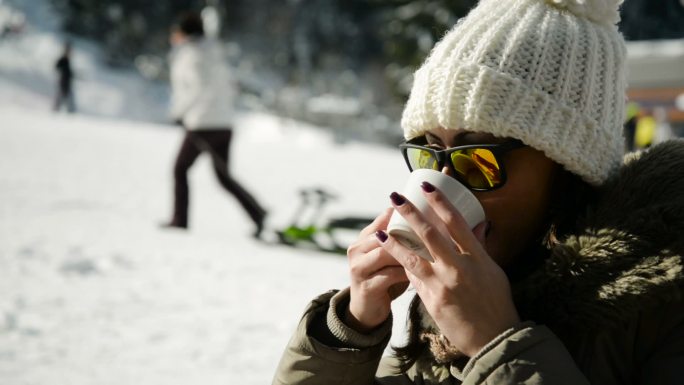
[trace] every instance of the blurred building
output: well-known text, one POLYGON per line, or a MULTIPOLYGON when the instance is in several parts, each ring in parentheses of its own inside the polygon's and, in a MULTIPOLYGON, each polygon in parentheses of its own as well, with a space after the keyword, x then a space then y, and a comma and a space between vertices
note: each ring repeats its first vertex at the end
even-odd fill
POLYGON ((666 118, 680 135, 684 133, 684 110, 677 106, 677 98, 684 98, 684 39, 668 40, 634 41, 627 42, 628 99, 632 102, 636 102, 640 108, 648 113, 661 109, 665 111, 666 118))

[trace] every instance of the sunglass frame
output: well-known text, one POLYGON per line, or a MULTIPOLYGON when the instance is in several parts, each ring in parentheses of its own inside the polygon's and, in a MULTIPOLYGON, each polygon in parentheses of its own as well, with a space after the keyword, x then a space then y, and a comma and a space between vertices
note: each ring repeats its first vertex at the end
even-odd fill
POLYGON ((413 143, 410 141, 400 144, 399 147, 409 170, 414 171, 409 160, 408 153, 408 149, 411 148, 428 151, 437 159, 437 164, 440 171, 446 163, 453 173, 453 177, 461 182, 470 190, 483 192, 495 190, 504 186, 507 180, 507 176, 505 164, 502 159, 502 155, 512 150, 526 146, 522 141, 515 139, 501 143, 491 144, 477 144, 458 146, 440 150, 413 143), (466 181, 462 178, 451 160, 450 155, 455 152, 470 149, 485 149, 491 151, 495 158, 499 167, 501 174, 501 181, 498 185, 487 188, 479 188, 473 187, 466 181))

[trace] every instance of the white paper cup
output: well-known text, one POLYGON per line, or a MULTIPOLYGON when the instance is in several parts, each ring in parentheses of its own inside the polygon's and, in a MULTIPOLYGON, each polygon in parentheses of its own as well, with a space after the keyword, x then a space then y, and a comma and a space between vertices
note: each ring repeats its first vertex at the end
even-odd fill
MULTIPOLYGON (((405 197, 415 205, 418 210, 434 223, 443 223, 429 205, 425 198, 421 185, 425 181, 429 182, 445 194, 449 200, 464 218, 471 230, 485 219, 484 210, 475 196, 471 193, 469 189, 453 178, 441 172, 429 169, 417 169, 411 173, 402 193, 405 197)), ((424 244, 411 228, 409 224, 396 210, 392 216, 388 225, 388 233, 419 256, 429 261, 434 261, 424 244)), ((439 230, 448 236, 447 230, 443 226, 439 230)))

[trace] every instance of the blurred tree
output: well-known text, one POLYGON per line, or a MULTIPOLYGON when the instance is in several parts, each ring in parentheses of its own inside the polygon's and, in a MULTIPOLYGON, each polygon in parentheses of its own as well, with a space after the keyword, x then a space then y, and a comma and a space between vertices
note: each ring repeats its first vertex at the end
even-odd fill
POLYGON ((437 1, 432 0, 416 1, 384 0, 374 0, 373 3, 384 5, 379 20, 380 35, 384 43, 385 52, 394 59, 393 61, 416 66, 422 62, 436 41, 442 36, 477 3, 477 0, 459 0, 437 1))
MULTIPOLYGON (((161 55, 168 50, 167 36, 169 28, 179 13, 185 10, 199 10, 208 5, 216 6, 223 18, 223 34, 240 45, 242 55, 250 55, 250 65, 256 68, 267 68, 296 83, 311 82, 313 72, 326 72, 336 74, 362 72, 369 64, 383 69, 386 77, 400 100, 407 96, 411 85, 413 71, 424 59, 436 41, 476 4, 477 0, 167 0, 152 2, 133 0, 50 0, 63 17, 64 27, 67 31, 92 38, 102 43, 111 64, 128 64, 140 53, 161 55)), ((681 0, 628 0, 623 4, 621 28, 627 39, 684 38, 684 8, 681 0)))
POLYGON ((684 2, 681 0, 630 0, 623 3, 621 14, 622 20, 620 24, 620 28, 627 40, 679 39, 684 38, 684 2))
POLYGON ((184 10, 190 9, 199 10, 205 1, 193 0, 169 0, 157 2, 146 2, 134 0, 118 0, 105 2, 98 0, 49 0, 62 17, 63 27, 65 31, 79 35, 86 36, 102 43, 108 56, 108 62, 113 65, 123 65, 130 64, 133 58, 137 55, 144 52, 160 52, 168 48, 167 38, 169 29, 177 14, 184 10))
MULTIPOLYGON (((234 32, 251 31, 265 39, 275 37, 280 41, 298 40, 297 34, 305 34, 313 50, 343 50, 359 60, 380 56, 393 63, 415 66, 423 60, 433 43, 476 4, 477 0, 234 0, 169 0, 154 2, 144 2, 136 0, 50 0, 63 17, 63 26, 66 31, 90 37, 103 42, 109 50, 125 58, 145 51, 165 49, 167 30, 178 13, 188 9, 199 10, 206 5, 215 5, 224 11, 227 30, 234 32)), ((620 27, 627 39, 636 40, 684 37, 684 6, 681 0, 628 0, 623 5, 620 27)))
POLYGON ((458 19, 466 15, 478 0, 445 0, 441 1, 431 0, 414 1, 408 0, 368 0, 378 11, 373 23, 376 27, 377 39, 382 42, 382 51, 387 64, 386 75, 394 85, 398 96, 404 98, 408 96, 412 81, 412 73, 428 54, 435 42, 439 40, 450 28, 454 26, 458 19))

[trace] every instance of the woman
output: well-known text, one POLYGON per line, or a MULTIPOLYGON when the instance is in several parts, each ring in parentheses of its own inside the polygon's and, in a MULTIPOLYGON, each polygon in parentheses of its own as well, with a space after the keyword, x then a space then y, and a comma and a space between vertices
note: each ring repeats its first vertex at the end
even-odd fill
MULTIPOLYGON (((484 207, 487 219, 471 231, 438 189, 426 182, 422 186, 428 201, 449 230, 449 238, 434 230, 439 224, 428 221, 401 194, 391 193, 391 207, 366 228, 348 252, 351 280, 350 289, 323 294, 309 306, 277 369, 273 384, 679 384, 684 363, 683 238, 684 143, 668 142, 622 164, 623 140, 621 130, 624 111, 624 43, 616 28, 619 0, 484 0, 440 41, 418 72, 402 120, 405 136, 421 156, 444 161, 423 164, 449 174, 471 189, 484 207), (409 282, 417 292, 409 313, 409 342, 392 357, 381 358, 391 332, 390 302, 405 290, 409 282), (405 217, 425 243, 436 262, 430 263, 412 254, 384 231, 393 209, 405 217)), ((409 167, 421 167, 412 161, 416 155, 403 146, 409 167)))
POLYGON ((189 188, 187 174, 192 165, 203 151, 211 156, 216 176, 224 189, 235 197, 254 223, 255 229, 252 235, 258 238, 263 228, 266 212, 251 194, 230 175, 228 164, 232 135, 234 88, 219 47, 216 42, 205 39, 202 19, 199 14, 191 12, 182 15, 171 33, 170 41, 174 49, 172 57, 170 73, 172 92, 171 114, 174 120, 182 124, 186 131, 174 165, 174 203, 172 219, 164 226, 186 229, 188 225, 189 188))

